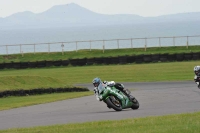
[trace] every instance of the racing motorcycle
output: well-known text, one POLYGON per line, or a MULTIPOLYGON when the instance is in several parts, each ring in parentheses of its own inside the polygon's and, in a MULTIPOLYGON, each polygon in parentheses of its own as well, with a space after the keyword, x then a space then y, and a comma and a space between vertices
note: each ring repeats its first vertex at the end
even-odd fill
POLYGON ((119 88, 118 90, 115 86, 107 86, 101 83, 102 84, 99 84, 98 88, 94 88, 99 90, 95 90, 98 91, 99 95, 100 96, 98 96, 100 100, 104 101, 107 105, 108 108, 112 108, 117 111, 121 111, 123 109, 132 108, 134 110, 139 108, 139 103, 137 99, 131 95, 130 94, 130 90, 128 96, 123 90, 122 92, 119 88))
POLYGON ((195 75, 194 80, 196 84, 197 84, 199 89, 200 89, 200 77, 195 75))

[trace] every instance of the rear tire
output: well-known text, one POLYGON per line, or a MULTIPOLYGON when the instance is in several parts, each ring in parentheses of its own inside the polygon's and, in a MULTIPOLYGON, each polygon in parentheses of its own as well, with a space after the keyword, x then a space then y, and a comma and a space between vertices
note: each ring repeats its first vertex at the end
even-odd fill
POLYGON ((200 88, 200 83, 198 86, 199 90, 200 88))
POLYGON ((106 101, 108 107, 112 108, 117 111, 121 111, 122 110, 122 106, 120 102, 116 97, 112 96, 111 96, 107 98, 106 101))
POLYGON ((133 104, 131 108, 134 110, 139 108, 139 103, 137 99, 135 97, 132 101, 133 104))

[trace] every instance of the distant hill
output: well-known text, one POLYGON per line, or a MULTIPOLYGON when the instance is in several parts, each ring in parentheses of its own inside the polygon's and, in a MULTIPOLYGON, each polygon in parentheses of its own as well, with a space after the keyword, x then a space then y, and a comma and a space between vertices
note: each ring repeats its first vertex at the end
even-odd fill
POLYGON ((166 15, 155 17, 144 17, 136 15, 126 14, 107 15, 103 14, 96 13, 91 11, 76 4, 72 3, 71 4, 63 5, 59 5, 55 6, 44 12, 36 14, 28 11, 24 12, 17 13, 10 16, 4 18, 0 18, 0 29, 21 29, 46 28, 67 27, 85 26, 114 25, 140 24, 162 23, 181 23, 200 22, 200 12, 188 13, 182 13, 178 14, 166 15))

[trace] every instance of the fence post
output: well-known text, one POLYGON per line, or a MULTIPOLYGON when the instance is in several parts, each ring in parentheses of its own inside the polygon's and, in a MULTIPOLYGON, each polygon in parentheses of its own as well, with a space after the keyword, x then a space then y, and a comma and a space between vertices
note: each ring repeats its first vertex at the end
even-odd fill
POLYGON ((64 45, 65 44, 61 43, 62 51, 62 55, 64 55, 63 51, 64 53, 64 48, 63 50, 64 46, 64 45))
POLYGON ((188 37, 187 35, 187 50, 188 48, 189 42, 188 37))

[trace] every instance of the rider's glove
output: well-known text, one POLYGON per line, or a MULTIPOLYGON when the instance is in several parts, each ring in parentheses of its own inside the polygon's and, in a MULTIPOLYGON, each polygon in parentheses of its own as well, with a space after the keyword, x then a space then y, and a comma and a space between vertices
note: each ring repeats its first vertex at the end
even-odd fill
POLYGON ((95 94, 98 94, 98 91, 96 87, 95 87, 93 91, 94 91, 95 94))

